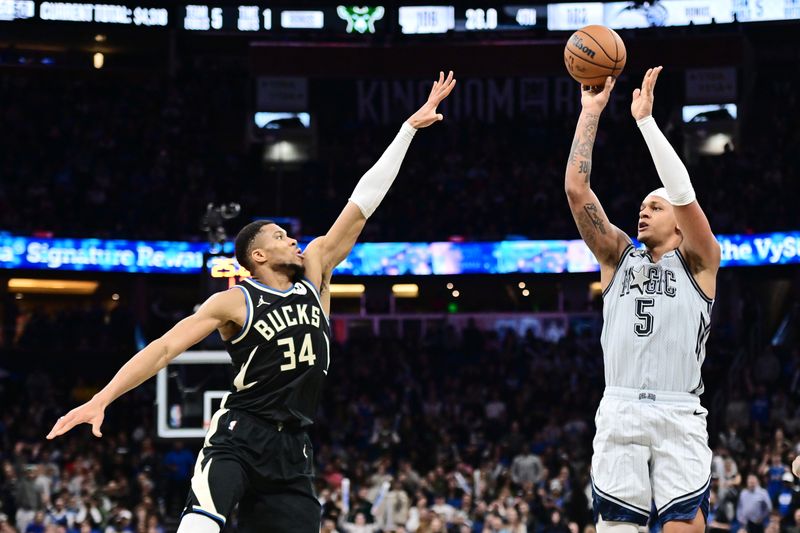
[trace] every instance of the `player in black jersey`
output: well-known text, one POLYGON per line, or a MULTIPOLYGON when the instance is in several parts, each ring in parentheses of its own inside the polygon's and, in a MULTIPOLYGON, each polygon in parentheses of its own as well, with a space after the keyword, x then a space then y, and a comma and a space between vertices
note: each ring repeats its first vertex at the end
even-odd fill
POLYGON ((235 241, 237 261, 254 276, 231 289, 212 295, 199 309, 134 356, 94 398, 60 418, 46 438, 52 439, 83 423, 91 424, 93 434, 99 438, 106 405, 153 376, 174 358, 216 330, 221 334, 237 372, 231 388, 213 418, 195 467, 188 501, 177 533, 217 533, 223 529, 234 507, 239 504, 239 532, 318 533, 320 525, 320 505, 313 491, 313 455, 305 428, 312 424, 325 375, 330 365, 329 284, 333 268, 348 256, 369 216, 373 213, 394 181, 415 131, 443 119, 436 109, 456 85, 452 71, 446 77, 441 73, 425 104, 403 124, 399 133, 375 165, 360 179, 344 209, 327 234, 312 241, 303 252, 281 227, 269 221, 253 222, 242 228, 235 241))

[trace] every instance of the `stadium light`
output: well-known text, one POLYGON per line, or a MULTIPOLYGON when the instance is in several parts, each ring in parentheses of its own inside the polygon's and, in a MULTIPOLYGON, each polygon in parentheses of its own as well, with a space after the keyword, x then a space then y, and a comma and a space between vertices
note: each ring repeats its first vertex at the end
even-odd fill
POLYGON ((8 283, 8 287, 9 291, 15 291, 19 293, 63 294, 84 295, 94 294, 100 283, 96 281, 66 280, 42 279, 18 278, 11 278, 8 283))
POLYGON ((361 297, 365 291, 365 286, 362 284, 330 284, 330 292, 332 297, 351 298, 361 297))
POLYGON ((393 295, 397 298, 415 298, 419 296, 419 286, 416 284, 394 284, 392 287, 392 291, 393 295))
POLYGON ((104 65, 104 54, 100 52, 98 52, 94 54, 93 59, 93 65, 95 69, 102 69, 104 65))

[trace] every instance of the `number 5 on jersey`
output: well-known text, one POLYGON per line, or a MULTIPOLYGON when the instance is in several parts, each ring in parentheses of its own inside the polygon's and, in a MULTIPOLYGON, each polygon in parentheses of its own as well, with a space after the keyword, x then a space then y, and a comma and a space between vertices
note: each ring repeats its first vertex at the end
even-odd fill
POLYGON ((634 328, 636 335, 641 337, 648 336, 653 332, 653 322, 654 318, 652 313, 647 310, 655 306, 654 298, 636 298, 635 303, 636 307, 635 312, 639 322, 634 324, 634 328))
POLYGON ((311 335, 307 333, 304 337, 300 350, 299 356, 296 356, 294 338, 290 337, 278 340, 277 344, 283 346, 288 346, 282 355, 289 361, 279 367, 281 371, 289 371, 295 369, 298 361, 302 363, 305 362, 310 366, 314 365, 316 360, 316 356, 313 352, 313 348, 311 339, 311 335))

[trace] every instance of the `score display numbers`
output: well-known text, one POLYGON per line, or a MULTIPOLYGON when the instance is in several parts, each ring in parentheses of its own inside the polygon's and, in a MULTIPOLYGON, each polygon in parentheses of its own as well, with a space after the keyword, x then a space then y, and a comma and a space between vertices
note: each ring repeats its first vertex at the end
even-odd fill
MULTIPOLYGON (((503 7, 493 7, 461 9, 457 12, 454 31, 470 32, 475 31, 509 31, 530 29, 536 27, 538 21, 541 25, 542 17, 538 17, 537 6, 505 6, 503 7)), ((538 6, 538 10, 544 12, 544 6, 538 6)))
POLYGON ((343 34, 377 34, 378 23, 383 20, 385 11, 382 6, 368 7, 339 6, 316 9, 301 9, 266 7, 262 5, 238 5, 186 4, 178 17, 184 30, 203 32, 235 33, 239 32, 290 31, 304 30, 329 32, 343 34))
POLYGON ((182 17, 182 25, 185 30, 196 31, 214 31, 247 32, 268 31, 272 29, 272 10, 255 5, 223 6, 215 6, 200 4, 186 5, 182 17))
POLYGON ((538 15, 538 11, 544 12, 544 6, 510 6, 457 8, 451 5, 442 5, 438 6, 403 6, 398 9, 398 18, 402 33, 407 34, 436 34, 445 33, 451 30, 458 32, 505 31, 523 30, 535 27, 541 19, 538 15))

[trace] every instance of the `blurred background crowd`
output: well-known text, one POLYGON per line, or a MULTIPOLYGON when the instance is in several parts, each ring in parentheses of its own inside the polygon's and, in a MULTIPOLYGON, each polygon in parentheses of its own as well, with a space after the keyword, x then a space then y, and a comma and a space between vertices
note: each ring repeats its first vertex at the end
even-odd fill
MULTIPOLYGON (((589 469, 594 411, 602 394, 602 355, 596 339, 571 333, 555 343, 508 331, 500 334, 471 327, 458 334, 451 328, 430 331, 423 337, 386 338, 362 335, 334 348, 335 360, 314 430, 317 488, 323 508, 324 530, 353 533, 396 532, 522 533, 593 531, 589 469)), ((41 438, 67 406, 88 400, 101 384, 83 380, 75 366, 55 374, 44 369, 26 375, 8 374, 0 381, 3 416, 0 420, 0 532, 162 532, 177 522, 193 468, 198 441, 160 441, 155 438, 153 416, 154 386, 145 384, 108 408, 103 439, 92 438, 87 425, 53 442, 41 438)), ((800 351, 765 347, 756 358, 749 358, 734 339, 712 336, 704 373, 707 389, 703 400, 710 407, 709 430, 714 452, 709 529, 736 531, 740 525, 760 521, 770 532, 800 527, 800 487, 789 471, 800 429, 800 351), (756 498, 762 506, 747 505, 748 513, 760 508, 758 516, 742 515, 742 498, 756 498)))

